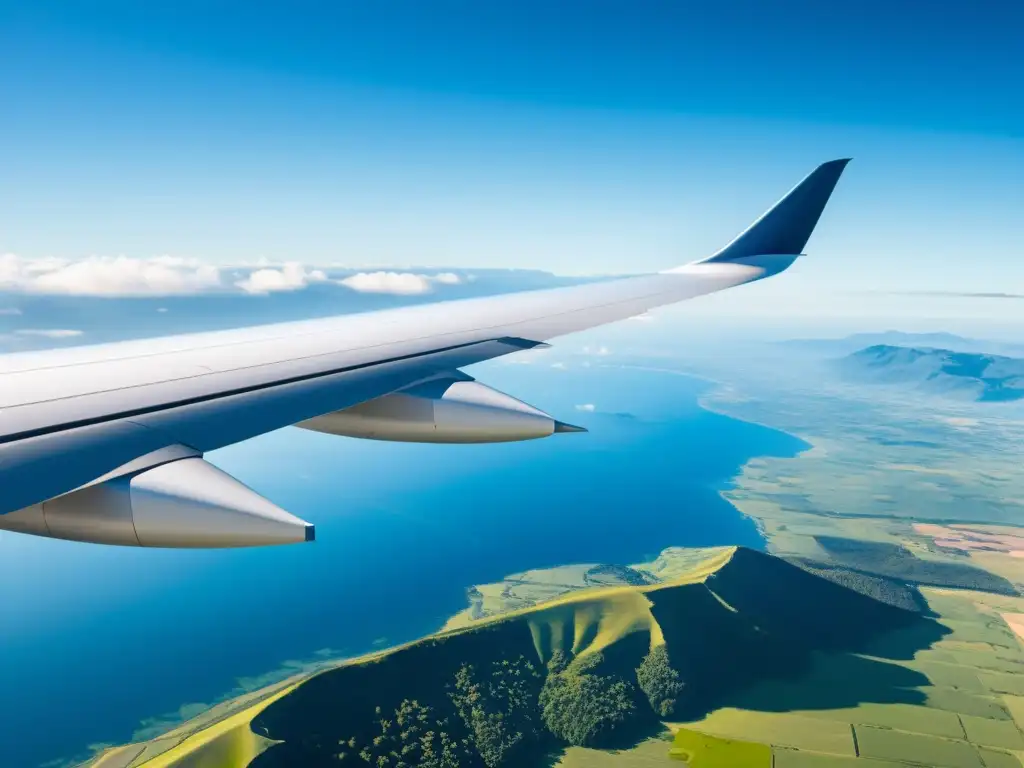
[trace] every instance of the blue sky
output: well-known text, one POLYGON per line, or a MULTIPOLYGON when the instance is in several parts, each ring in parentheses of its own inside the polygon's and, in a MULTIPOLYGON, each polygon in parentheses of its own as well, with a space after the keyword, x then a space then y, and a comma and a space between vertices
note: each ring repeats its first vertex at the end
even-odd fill
POLYGON ((809 249, 814 256, 782 281, 709 302, 699 311, 824 313, 921 312, 999 314, 1023 312, 1005 302, 863 295, 870 291, 1024 291, 1024 101, 1014 94, 1024 76, 1017 32, 1024 20, 1020 3, 981 2, 948 9, 924 2, 819 3, 528 2, 339 2, 335 3, 117 2, 0 3, 0 42, 6 75, 0 81, 0 251, 26 259, 168 255, 215 264, 296 261, 310 264, 540 268, 564 274, 622 273, 664 268, 702 256, 726 241, 821 160, 855 157, 809 249))

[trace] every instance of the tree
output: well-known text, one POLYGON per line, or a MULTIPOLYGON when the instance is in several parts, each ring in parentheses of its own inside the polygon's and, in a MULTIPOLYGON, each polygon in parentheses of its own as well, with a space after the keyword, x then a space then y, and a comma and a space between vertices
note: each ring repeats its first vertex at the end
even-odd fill
POLYGON ((674 713, 678 699, 684 689, 684 685, 677 671, 671 666, 666 645, 662 644, 652 649, 644 658, 641 664, 636 670, 639 687, 643 691, 655 712, 661 717, 669 717, 674 713))
POLYGON ((385 717, 380 707, 376 708, 375 713, 380 732, 371 742, 359 749, 355 738, 339 740, 340 751, 335 755, 338 759, 350 762, 351 755, 357 755, 361 760, 375 768, 460 768, 460 744, 446 732, 447 721, 436 719, 433 708, 413 700, 403 700, 392 718, 385 717))
POLYGON ((540 735, 538 699, 542 682, 540 674, 534 665, 524 656, 512 661, 504 660, 492 662, 486 674, 481 675, 473 665, 463 664, 457 672, 450 693, 452 703, 471 736, 471 740, 485 765, 491 768, 506 765, 521 765, 540 735))
POLYGON ((577 657, 569 662, 564 653, 556 652, 548 665, 549 674, 539 697, 543 721, 552 734, 570 744, 580 746, 595 746, 607 741, 612 734, 636 716, 635 689, 630 683, 614 675, 598 673, 604 657, 599 652, 577 657))

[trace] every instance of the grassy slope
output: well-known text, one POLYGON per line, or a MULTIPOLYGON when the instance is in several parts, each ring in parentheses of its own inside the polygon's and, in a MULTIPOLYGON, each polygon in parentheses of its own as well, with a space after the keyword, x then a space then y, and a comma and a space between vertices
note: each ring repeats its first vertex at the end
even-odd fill
MULTIPOLYGON (((775 767, 894 768, 918 753, 935 765, 1019 768, 1024 751, 1024 652, 1001 615, 1024 612, 1022 598, 951 590, 925 589, 928 606, 940 618, 937 622, 894 609, 768 555, 725 547, 711 550, 667 550, 655 563, 634 567, 670 580, 657 585, 587 588, 582 580, 572 590, 540 604, 520 608, 260 692, 223 708, 219 717, 194 721, 155 741, 110 751, 97 763, 104 768, 135 766, 243 766, 260 753, 259 766, 330 764, 323 756, 342 738, 371 735, 370 716, 376 706, 393 706, 399 699, 435 697, 460 662, 524 656, 544 661, 557 649, 583 655, 602 650, 610 663, 630 671, 653 644, 665 643, 687 686, 691 704, 670 723, 693 767, 735 764, 771 748, 775 767)), ((561 765, 646 765, 673 745, 652 739, 615 754, 574 748, 566 752, 561 765)), ((552 583, 538 573, 517 583, 552 583)))
POLYGON ((301 680, 293 678, 217 706, 155 739, 108 749, 95 757, 89 764, 93 768, 133 768, 142 765, 152 768, 217 768, 221 766, 246 765, 275 742, 253 732, 251 722, 264 709, 278 699, 294 690, 301 680))
MULTIPOLYGON (((947 630, 934 622, 878 602, 773 557, 743 549, 725 548, 699 551, 671 550, 648 567, 650 573, 673 578, 665 584, 580 589, 535 606, 522 608, 319 673, 235 713, 215 726, 196 732, 149 765, 246 765, 255 751, 280 740, 256 761, 259 765, 330 764, 329 753, 341 738, 373 736, 372 714, 376 706, 391 707, 404 697, 428 701, 439 694, 459 664, 524 656, 545 662, 556 649, 580 655, 602 651, 607 662, 629 676, 652 645, 666 643, 674 665, 687 683, 688 700, 683 713, 692 731, 716 731, 716 713, 741 707, 745 694, 768 676, 796 678, 812 674, 820 654, 833 654, 860 674, 877 661, 856 662, 880 633, 913 632, 895 645, 897 655, 934 641, 947 630), (266 734, 253 745, 241 743, 241 732, 266 734)), ((855 706, 857 701, 835 685, 830 692, 792 693, 787 706, 815 711, 855 706)), ((637 748, 636 757, 650 756, 654 747, 649 741, 637 748)), ((814 745, 844 751, 826 736, 814 745)), ((721 752, 721 739, 703 739, 721 752)), ((667 756, 670 745, 660 741, 661 754, 667 756)), ((893 690, 884 690, 882 698, 898 696, 893 690)), ((811 730, 828 731, 817 720, 811 730)))

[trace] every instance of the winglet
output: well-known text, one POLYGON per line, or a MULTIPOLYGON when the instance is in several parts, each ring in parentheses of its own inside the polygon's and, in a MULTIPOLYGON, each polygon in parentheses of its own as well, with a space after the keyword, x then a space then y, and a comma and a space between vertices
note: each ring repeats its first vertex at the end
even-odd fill
POLYGON ((845 158, 827 162, 821 165, 807 176, 776 204, 722 249, 703 261, 708 262, 729 262, 753 256, 783 254, 796 255, 801 254, 849 159, 845 158))

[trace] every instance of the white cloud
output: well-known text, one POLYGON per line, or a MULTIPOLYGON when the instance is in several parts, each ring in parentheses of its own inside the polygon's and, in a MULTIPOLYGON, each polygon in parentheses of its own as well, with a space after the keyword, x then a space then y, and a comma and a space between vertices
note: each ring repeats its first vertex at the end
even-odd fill
POLYGON ((0 308, 0 316, 19 316, 23 314, 21 310, 17 308, 0 308))
POLYGON ((599 356, 609 356, 611 353, 608 347, 604 346, 584 346, 582 350, 583 354, 599 356))
POLYGON ((433 276, 433 280, 438 283, 448 285, 457 285, 463 282, 462 278, 457 274, 449 272, 439 273, 433 276))
POLYGON ((164 307, 160 307, 155 310, 159 313, 164 313, 168 312, 168 308, 164 307))
POLYGON ((76 337, 82 335, 84 331, 72 329, 21 329, 14 332, 20 335, 42 337, 50 339, 63 339, 76 337))
POLYGON ((566 363, 562 362, 556 362, 551 364, 551 368, 556 369, 563 370, 567 369, 566 363))
POLYGON ((359 292, 386 293, 404 295, 411 295, 427 293, 433 290, 430 281, 426 276, 407 273, 379 271, 370 273, 359 273, 340 280, 341 284, 359 292))
POLYGON ((278 268, 264 268, 253 271, 245 278, 234 284, 248 293, 257 294, 264 294, 272 292, 299 290, 312 283, 323 282, 327 279, 326 275, 323 271, 314 269, 308 270, 299 262, 289 262, 278 268))
POLYGON ((579 404, 575 406, 575 410, 583 412, 595 412, 595 404, 591 403, 586 404, 579 404))
POLYGON ((429 293, 433 290, 433 284, 455 285, 463 282, 461 276, 450 272, 433 275, 426 275, 407 272, 377 271, 373 272, 360 272, 338 281, 343 285, 360 292, 379 293, 386 293, 400 295, 413 295, 429 293))
POLYGON ((138 296, 188 294, 216 288, 221 285, 220 268, 196 260, 165 256, 145 259, 122 257, 90 257, 75 261, 52 259, 25 259, 13 254, 0 255, 0 290, 17 291, 28 293, 91 296, 138 296))

